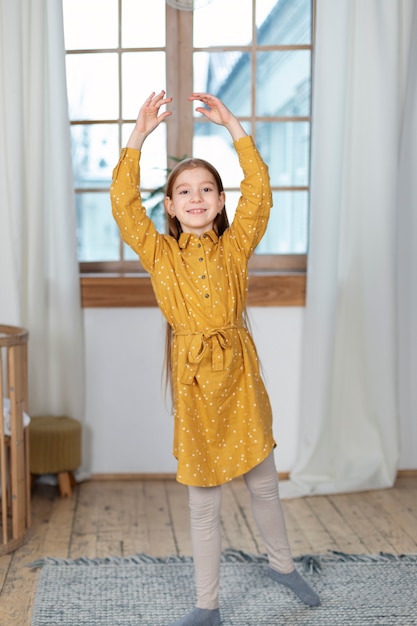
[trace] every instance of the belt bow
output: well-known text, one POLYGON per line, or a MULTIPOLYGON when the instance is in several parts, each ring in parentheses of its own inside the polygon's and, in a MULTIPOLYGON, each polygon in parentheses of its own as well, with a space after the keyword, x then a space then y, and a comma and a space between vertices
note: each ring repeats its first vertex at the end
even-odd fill
POLYGON ((206 354, 207 350, 211 348, 212 366, 212 371, 223 371, 225 358, 224 351, 232 345, 228 336, 228 331, 239 327, 235 326, 226 326, 228 327, 217 328, 203 332, 191 333, 187 331, 179 331, 175 332, 175 336, 192 336, 188 349, 187 360, 181 379, 182 384, 192 384, 194 378, 197 372, 198 367, 206 354))

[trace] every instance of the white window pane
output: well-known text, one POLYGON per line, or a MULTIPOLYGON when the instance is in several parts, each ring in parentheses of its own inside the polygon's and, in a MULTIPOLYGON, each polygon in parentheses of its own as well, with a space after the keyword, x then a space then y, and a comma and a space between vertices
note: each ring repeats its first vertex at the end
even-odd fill
POLYGON ((77 230, 78 256, 79 261, 111 261, 119 259, 120 239, 119 230, 113 218, 111 208, 110 197, 108 192, 87 193, 76 193, 77 221, 78 226, 77 230))
POLYGON ((196 123, 193 140, 193 156, 207 160, 217 169, 223 182, 223 187, 239 187, 240 182, 242 177, 242 173, 232 141, 229 134, 222 127, 207 123, 202 122, 201 124, 196 123))
POLYGON ((312 0, 257 0, 256 20, 258 29, 258 42, 263 45, 306 44, 311 44, 311 14, 312 0))
POLYGON ((71 50, 78 49, 82 50, 110 48, 116 48, 118 44, 118 0, 63 0, 65 44, 67 50, 71 50))
POLYGON ((266 232, 256 250, 256 254, 304 254, 307 252, 308 238, 308 192, 293 191, 295 192, 273 192, 273 205, 266 232))
POLYGON ((256 25, 258 29, 263 26, 268 19, 271 12, 276 8, 279 3, 279 0, 256 0, 256 9, 255 13, 256 17, 256 25))
POLYGON ((226 191, 226 199, 225 204, 227 216, 228 216, 229 223, 230 225, 233 221, 240 196, 240 191, 226 191))
POLYGON ((293 122, 271 123, 257 123, 256 135, 258 147, 264 159, 268 164, 272 186, 307 186, 309 182, 309 160, 310 126, 308 122, 293 122))
POLYGON ((267 115, 294 116, 308 116, 310 112, 310 68, 311 58, 310 51, 299 50, 297 51, 277 51, 259 52, 257 56, 257 68, 256 81, 257 85, 256 108, 257 115, 263 116, 267 115))
MULTIPOLYGON (((141 161, 141 189, 154 190, 165 185, 167 176, 167 161, 166 138, 166 123, 161 123, 155 131, 148 136, 143 146, 141 161)), ((129 137, 135 124, 124 124, 122 131, 122 146, 126 146, 129 137)))
POLYGON ((165 0, 123 0, 122 5, 122 46, 126 48, 135 48, 158 47, 165 46, 165 0))
POLYGON ((193 54, 194 72, 194 90, 210 93, 217 96, 238 116, 249 116, 251 112, 251 69, 250 54, 236 51, 229 52, 199 52, 193 54))
POLYGON ((122 113, 123 119, 136 119, 139 110, 146 98, 154 91, 158 92, 166 87, 165 52, 134 52, 122 54, 122 113))
POLYGON ((90 188, 110 187, 111 181, 112 171, 116 163, 118 152, 118 127, 114 125, 99 124, 95 125, 81 124, 83 125, 71 125, 71 132, 72 156, 74 178, 74 183, 76 188, 90 188))
POLYGON ((132 248, 123 242, 123 259, 127 261, 135 260, 138 261, 138 256, 132 249, 132 248))
POLYGON ((117 54, 109 53, 88 53, 86 54, 69 54, 66 58, 69 113, 71 120, 87 120, 118 119, 118 75, 117 54))
POLYGON ((194 28, 194 47, 205 47, 221 45, 246 45, 251 41, 252 35, 252 0, 213 0, 207 6, 197 9, 193 12, 194 28))

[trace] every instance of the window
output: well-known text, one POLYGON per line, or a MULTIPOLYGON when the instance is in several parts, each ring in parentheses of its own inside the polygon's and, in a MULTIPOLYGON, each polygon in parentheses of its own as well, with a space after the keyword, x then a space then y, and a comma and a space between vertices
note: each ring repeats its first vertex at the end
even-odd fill
POLYGON ((175 116, 149 137, 144 147, 141 180, 142 194, 149 212, 161 231, 166 227, 161 203, 166 173, 176 159, 193 154, 211 160, 222 176, 227 196, 226 204, 231 219, 238 196, 241 173, 228 134, 194 113, 186 98, 193 90, 217 94, 241 120, 247 131, 252 134, 270 171, 274 202, 267 231, 251 261, 253 273, 305 271, 308 244, 309 168, 311 113, 311 75, 313 36, 313 1, 308 0, 208 0, 194 11, 178 10, 164 0, 64 0, 64 20, 67 55, 67 79, 72 141, 74 178, 77 198, 78 254, 82 272, 142 272, 137 257, 122 241, 111 215, 109 193, 112 170, 131 130, 139 107, 152 90, 163 88, 172 96, 175 116))

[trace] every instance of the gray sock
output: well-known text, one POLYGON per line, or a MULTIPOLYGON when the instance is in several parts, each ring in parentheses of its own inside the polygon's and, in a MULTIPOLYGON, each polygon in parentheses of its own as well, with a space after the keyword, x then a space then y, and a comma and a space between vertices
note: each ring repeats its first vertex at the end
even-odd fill
POLYGON ((179 620, 171 623, 170 622, 169 626, 220 626, 221 621, 219 609, 209 610, 211 609, 202 609, 196 607, 189 613, 179 620))
POLYGON ((268 575, 275 581, 286 586, 296 594, 302 602, 310 606, 320 606, 320 599, 318 595, 300 575, 297 570, 287 574, 279 572, 268 567, 268 575))

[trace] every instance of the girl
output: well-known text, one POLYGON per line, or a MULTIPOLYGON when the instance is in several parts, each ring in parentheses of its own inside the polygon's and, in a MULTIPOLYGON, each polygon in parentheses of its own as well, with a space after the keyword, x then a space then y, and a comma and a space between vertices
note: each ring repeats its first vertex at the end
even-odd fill
POLYGON ((178 461, 177 481, 188 486, 192 541, 196 583, 197 604, 190 612, 170 626, 218 626, 220 622, 218 599, 221 540, 220 517, 221 485, 242 475, 250 492, 254 517, 264 540, 269 560, 268 572, 273 579, 290 588, 306 605, 317 606, 320 602, 319 597, 296 571, 291 555, 278 490, 278 481, 273 454, 272 415, 269 399, 260 374, 256 349, 244 321, 248 274, 248 260, 265 232, 272 201, 267 168, 253 142, 231 111, 217 97, 195 92, 188 100, 201 102, 207 106, 195 109, 212 122, 224 126, 230 134, 244 173, 240 198, 233 223, 229 226, 225 209, 225 195, 219 174, 209 163, 200 159, 187 159, 176 166, 169 176, 164 203, 171 235, 159 234, 142 206, 139 190, 139 167, 140 151, 146 137, 172 113, 159 109, 173 100, 162 91, 157 95, 153 92, 141 107, 134 129, 114 171, 111 192, 113 214, 123 238, 139 256, 144 267, 150 275, 157 300, 171 330, 169 346, 174 409, 174 455, 178 461))

